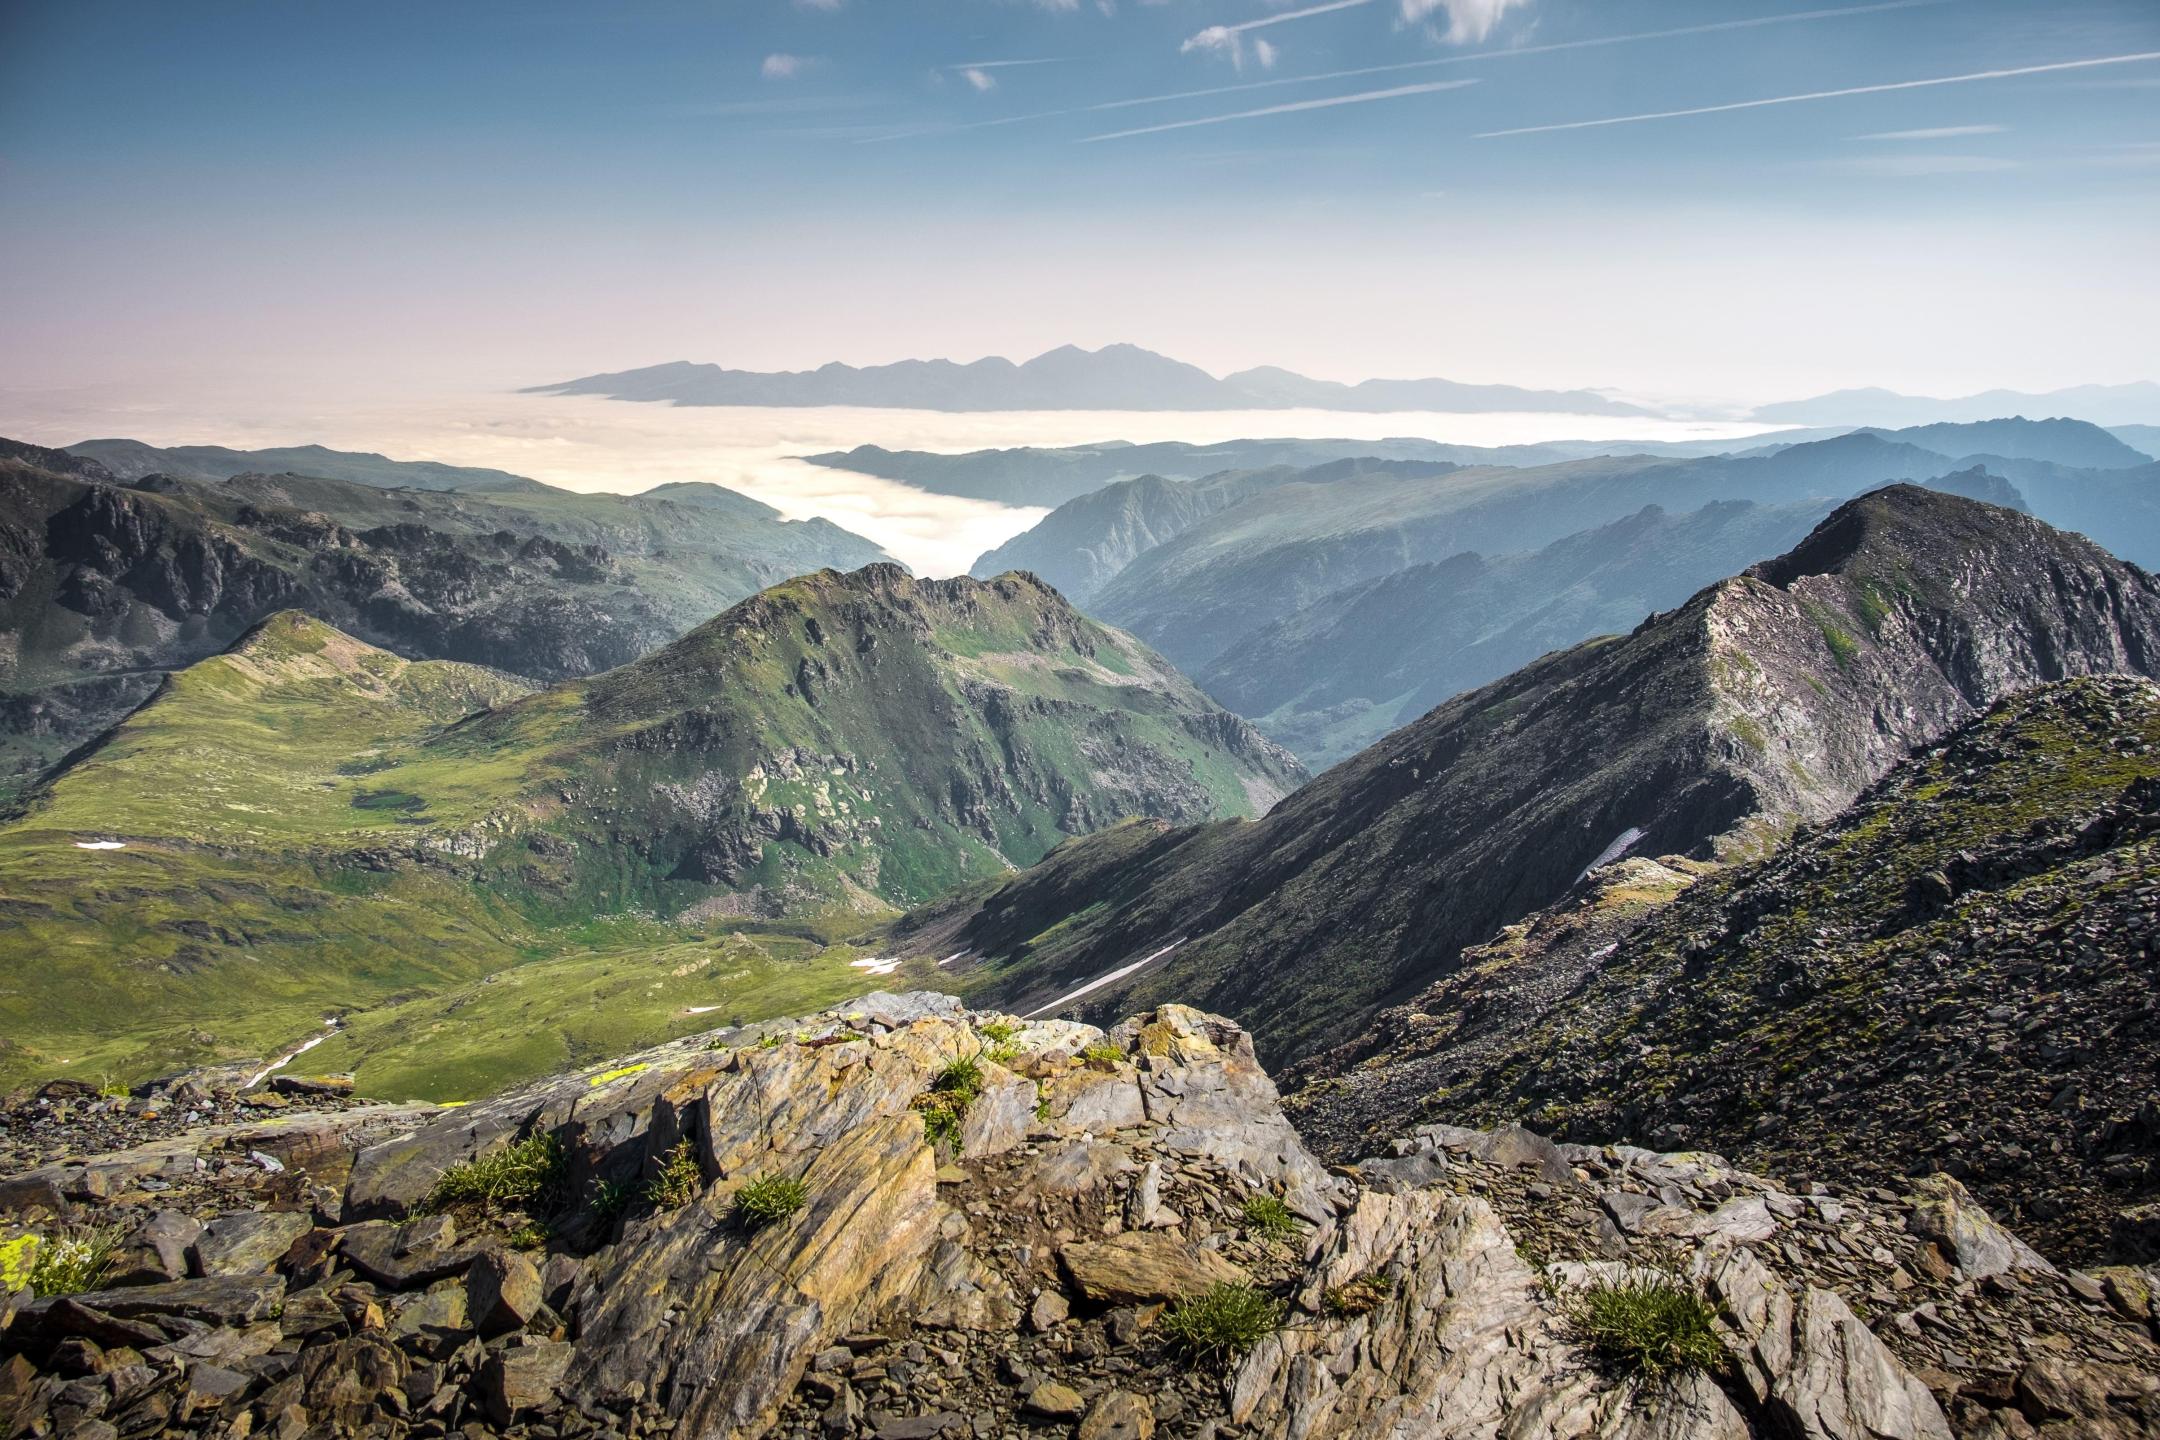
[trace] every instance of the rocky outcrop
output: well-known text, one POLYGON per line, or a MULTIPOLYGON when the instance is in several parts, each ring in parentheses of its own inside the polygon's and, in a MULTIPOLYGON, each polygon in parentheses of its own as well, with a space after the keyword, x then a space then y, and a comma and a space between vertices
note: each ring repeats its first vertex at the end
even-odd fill
MULTIPOLYGON (((116 1175, 95 1213, 133 1256, 190 1258, 179 1276, 146 1263, 73 1294, 36 1295, 8 1265, 0 1414, 9 1434, 283 1436, 860 1436, 1297 1437, 1823 1437, 1827 1440, 1934 1440, 1954 1434, 2072 1439, 2160 1432, 2150 1320, 2036 1261, 1948 1188, 1909 1202, 1817 1184, 1795 1192, 1706 1156, 1555 1144, 1531 1132, 1423 1128, 1362 1165, 1324 1170, 1290 1131, 1246 1033, 1222 1019, 1172 1005, 1103 1030, 969 1012, 946 996, 881 994, 802 1020, 710 1032, 455 1110, 394 1114, 323 1094, 281 1124, 316 1134, 314 1176, 345 1172, 344 1185, 250 1192, 281 1173, 239 1156, 262 1135, 222 1125, 162 1135, 158 1145, 203 1162, 134 1170, 81 1156, 67 1163, 116 1175), (1634 1280, 1677 1287, 1706 1308, 1719 1361, 1656 1384, 1625 1371, 1582 1320, 1582 1298, 1634 1280), (1180 1344, 1189 1301, 1213 1293, 1250 1295, 1262 1319, 1226 1352, 1180 1344)), ((83 1215, 67 1195, 10 1186, 10 1261, 62 1242, 83 1215)), ((113 1102, 66 1094, 25 1103, 48 1130, 113 1102)), ((232 1078, 196 1087, 221 1105, 232 1078)))

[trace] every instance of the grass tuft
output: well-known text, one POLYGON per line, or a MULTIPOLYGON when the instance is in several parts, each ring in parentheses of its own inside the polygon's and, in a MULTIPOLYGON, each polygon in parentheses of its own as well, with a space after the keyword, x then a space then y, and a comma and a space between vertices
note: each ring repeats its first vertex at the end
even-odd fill
POLYGON ((1298 1234, 1301 1224, 1284 1202, 1274 1195, 1253 1195, 1245 1201, 1241 1212, 1245 1228, 1250 1234, 1268 1241, 1288 1241, 1298 1234))
POLYGON ((754 1178, 742 1186, 734 1196, 734 1211, 748 1229, 759 1230, 783 1220, 797 1211, 806 1203, 809 1194, 804 1180, 780 1174, 767 1174, 754 1178))
POLYGON ((88 1228, 45 1236, 36 1248, 29 1276, 30 1287, 41 1297, 79 1294, 97 1289, 109 1271, 121 1237, 118 1228, 88 1228))
POLYGON ((1124 1058, 1124 1051, 1116 1044, 1105 1041, 1089 1045, 1080 1052, 1080 1060, 1091 1065, 1114 1065, 1124 1058))
POLYGON ((1723 1363, 1727 1354, 1713 1327, 1715 1313, 1707 1301, 1691 1287, 1670 1278, 1647 1278, 1593 1286, 1576 1297, 1569 1306, 1569 1317, 1599 1357, 1621 1371, 1652 1378, 1715 1368, 1723 1363))
POLYGON ((1180 1301, 1165 1314, 1161 1322, 1164 1334, 1179 1348, 1198 1360, 1222 1360, 1242 1355, 1279 1326, 1286 1310, 1282 1302, 1249 1284, 1218 1284, 1202 1294, 1180 1301))
POLYGON ((670 1149, 663 1157, 657 1175, 645 1186, 644 1197, 656 1210, 678 1208, 696 1198, 704 1182, 704 1176, 690 1140, 683 1140, 670 1149))
POLYGON ((541 1134, 522 1140, 500 1151, 449 1168, 438 1180, 425 1201, 426 1208, 438 1211, 460 1203, 490 1204, 513 1203, 536 1207, 548 1205, 558 1197, 565 1162, 559 1143, 552 1134, 541 1134))
POLYGON ((928 1089, 911 1103, 923 1117, 926 1140, 934 1146, 959 1147, 962 1124, 970 1106, 981 1094, 984 1076, 979 1061, 971 1056, 951 1062, 939 1072, 928 1089))

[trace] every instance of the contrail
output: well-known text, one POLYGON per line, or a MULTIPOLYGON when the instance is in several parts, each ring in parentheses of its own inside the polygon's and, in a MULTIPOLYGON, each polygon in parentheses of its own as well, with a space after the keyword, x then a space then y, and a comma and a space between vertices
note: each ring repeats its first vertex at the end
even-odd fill
POLYGON ((1281 114, 1314 110, 1457 89, 1478 83, 1472 79, 1423 83, 1289 103, 1244 111, 1185 120, 1085 137, 1076 143, 1092 143, 1281 114))
POLYGON ((1943 4, 1952 0, 1881 0, 1875 3, 1826 8, 1581 39, 1245 82, 1116 100, 949 125, 927 126, 895 134, 867 138, 857 143, 878 144, 1051 119, 1237 93, 1575 50, 1854 16, 1943 4))
POLYGON ((1472 138, 1484 139, 1582 129, 1729 112, 1772 106, 1899 91, 2147 61, 2160 60, 2160 50, 2085 59, 1805 93, 1665 111, 1513 128, 1479 133, 1472 138))

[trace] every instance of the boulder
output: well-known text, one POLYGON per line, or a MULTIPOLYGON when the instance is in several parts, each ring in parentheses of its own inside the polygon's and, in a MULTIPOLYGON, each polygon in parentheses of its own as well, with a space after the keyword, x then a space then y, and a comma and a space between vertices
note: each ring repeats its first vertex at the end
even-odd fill
POLYGON ((482 1388, 490 1414, 499 1425, 508 1425, 526 1416, 547 1411, 559 1403, 561 1383, 572 1358, 572 1346, 558 1342, 545 1342, 500 1350, 488 1359, 482 1374, 482 1388))
POLYGON ((287 1212, 241 1211, 220 1215, 204 1225, 189 1250, 194 1273, 207 1276, 266 1274, 300 1236, 314 1227, 306 1214, 287 1212))
POLYGON ((486 1338, 525 1327, 543 1308, 544 1283, 539 1271, 528 1259, 512 1251, 491 1250, 477 1257, 466 1275, 465 1289, 472 1326, 486 1338))
POLYGON ((178 1211, 161 1210, 128 1236, 116 1252, 106 1278, 112 1287, 159 1283, 186 1278, 190 1269, 190 1251, 206 1227, 194 1218, 178 1211))
POLYGON ((1123 1390, 1111 1390, 1103 1393, 1090 1405, 1079 1426, 1076 1440, 1151 1440, 1155 1432, 1155 1416, 1151 1405, 1145 1398, 1123 1390))
POLYGON ((1937 1242, 1953 1259, 1960 1273, 1969 1278, 1984 1278, 2018 1269, 2053 1275, 2055 1267, 1993 1220, 1958 1180, 1942 1173, 1924 1178, 1915 1187, 1908 1227, 1917 1236, 1937 1242))
POLYGON ((1057 1252, 1064 1269, 1081 1294, 1093 1303, 1110 1305, 1161 1302, 1199 1294, 1218 1284, 1250 1282, 1249 1274, 1216 1252, 1160 1232, 1127 1232, 1101 1241, 1068 1243, 1057 1252))

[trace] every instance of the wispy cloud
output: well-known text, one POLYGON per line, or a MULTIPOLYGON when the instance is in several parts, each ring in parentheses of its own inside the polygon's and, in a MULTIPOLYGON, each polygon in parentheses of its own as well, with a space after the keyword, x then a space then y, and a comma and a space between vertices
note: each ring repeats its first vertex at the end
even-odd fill
POLYGON ((2005 133, 2006 127, 1999 124, 1968 124, 1881 132, 1860 135, 1852 138, 1862 141, 1928 142, 1946 139, 2005 133))
POLYGON ((978 60, 948 64, 941 69, 958 75, 962 81, 980 94, 997 88, 998 80, 992 72, 1003 69, 1064 63, 1064 57, 1035 57, 1025 58, 978 60))
POLYGON ((1465 79, 1424 83, 1288 103, 1243 111, 1184 120, 1085 137, 1080 143, 1094 143, 1283 114, 1303 112, 1453 90, 1472 85, 1477 81, 1465 79))
POLYGON ((1500 50, 1249 81, 1120 99, 964 123, 921 127, 885 138, 901 140, 1239 93, 1514 58, 1788 24, 1813 22, 1945 4, 1951 0, 1875 0, 1867 3, 1532 45, 1500 50))
POLYGON ((845 0, 792 0, 795 7, 802 10, 829 13, 839 11, 845 0))
POLYGON ((1876 154, 1860 156, 1843 157, 1826 162, 1826 168, 1853 174, 1884 178, 1917 178, 1930 176, 1993 173, 2017 168, 2018 161, 2002 157, 1961 154, 1876 154))
POLYGON ((1437 12, 1444 12, 1448 23, 1439 36, 1447 43, 1459 45, 1481 43, 1488 38, 1509 10, 1528 5, 1529 0, 1400 0, 1401 16, 1406 23, 1421 23, 1437 12))
POLYGON ((795 78, 818 63, 816 58, 786 53, 774 53, 766 56, 760 66, 760 74, 767 80, 786 80, 795 78))
POLYGON ((1763 98, 1712 105, 1479 132, 1474 138, 1484 139, 1584 129, 1731 112, 1766 107, 2043 74, 2160 60, 2160 51, 2132 53, 1993 70, 1763 98))

